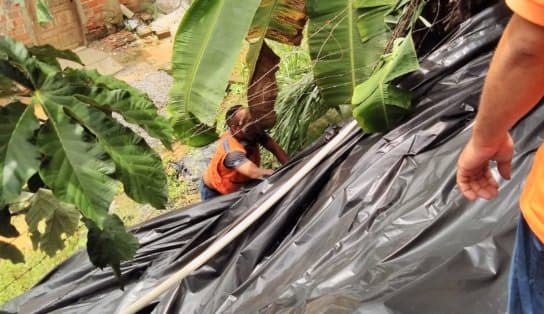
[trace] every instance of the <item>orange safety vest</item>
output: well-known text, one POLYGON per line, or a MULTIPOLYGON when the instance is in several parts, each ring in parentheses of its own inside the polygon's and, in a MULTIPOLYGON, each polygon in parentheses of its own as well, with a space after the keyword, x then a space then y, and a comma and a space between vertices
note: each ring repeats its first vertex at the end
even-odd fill
POLYGON ((241 143, 228 131, 219 139, 217 148, 206 171, 205 171, 203 179, 205 184, 222 194, 226 194, 234 192, 240 189, 242 185, 250 181, 251 178, 241 174, 234 168, 228 168, 224 165, 224 161, 228 153, 238 151, 244 153, 247 157, 247 158, 258 166, 260 166, 260 153, 258 147, 257 147, 248 153, 248 152, 242 143, 241 143))
MULTIPOLYGON (((524 218, 531 230, 537 237, 540 241, 544 243, 544 146, 540 146, 534 158, 533 165, 526 182, 520 198, 520 206, 522 214, 524 218)), ((533 23, 544 26, 544 0, 506 0, 507 4, 516 14, 533 23)))

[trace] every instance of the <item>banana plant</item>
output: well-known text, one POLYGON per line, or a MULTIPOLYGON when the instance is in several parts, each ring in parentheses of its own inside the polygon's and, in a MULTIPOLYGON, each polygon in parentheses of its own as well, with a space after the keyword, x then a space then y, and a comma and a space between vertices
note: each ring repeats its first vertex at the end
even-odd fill
MULTIPOLYGON (((370 78, 382 65, 380 60, 393 36, 399 36, 392 31, 405 15, 420 14, 407 9, 419 0, 333 0, 329 1, 309 0, 267 0, 239 3, 232 0, 207 1, 199 0, 194 2, 184 18, 176 35, 173 62, 173 74, 176 82, 171 93, 173 124, 177 134, 185 143, 203 145, 217 138, 215 131, 216 119, 231 70, 241 47, 241 42, 245 35, 249 45, 246 62, 249 75, 248 104, 254 118, 266 128, 273 126, 276 120, 274 109, 278 88, 274 74, 280 60, 266 44, 265 39, 296 45, 300 44, 305 23, 308 18, 308 37, 309 51, 313 64, 313 76, 319 91, 322 109, 312 111, 325 113, 330 109, 346 109, 351 103, 355 88, 370 78)), ((379 116, 377 121, 395 120, 379 116)), ((299 113, 305 111, 294 108, 299 113)), ((368 111, 358 111, 364 115, 368 111)))
POLYGON ((249 74, 247 98, 248 108, 254 123, 258 124, 264 129, 271 129, 276 123, 277 118, 275 110, 275 105, 278 94, 278 86, 276 76, 281 58, 265 43, 265 38, 277 42, 293 46, 301 45, 304 27, 307 19, 304 0, 276 0, 274 1, 262 1, 253 19, 251 27, 246 38, 249 44, 249 48, 246 58, 246 64, 249 74))
POLYGON ((375 73, 366 81, 356 87, 352 100, 353 106, 353 115, 365 132, 370 133, 384 131, 396 125, 408 113, 410 106, 410 93, 396 86, 392 82, 401 76, 414 71, 418 69, 419 65, 414 45, 411 36, 395 40, 392 52, 382 57, 382 65, 379 70, 375 73))
MULTIPOLYGON (((80 216, 89 230, 87 248, 91 260, 97 267, 112 266, 118 276, 120 262, 133 256, 137 247, 137 240, 126 231, 120 218, 107 212, 121 182, 126 194, 137 202, 148 203, 157 208, 164 208, 167 201, 166 178, 160 157, 140 136, 114 118, 113 113, 117 113, 126 121, 142 127, 150 136, 160 139, 165 146, 170 147, 173 132, 167 120, 157 114, 156 108, 147 96, 115 78, 84 70, 62 69, 57 59, 65 59, 81 63, 77 55, 67 50, 58 50, 50 46, 27 47, 11 38, 0 36, 0 88, 9 101, 0 107, 0 211, 3 215, 26 214, 27 221, 37 246, 52 255, 62 246, 61 234, 73 232, 80 216), (38 221, 45 221, 46 227, 45 234, 37 230, 38 221)), ((9 218, 3 222, 9 224, 9 218)))
POLYGON ((216 118, 219 111, 219 105, 224 95, 229 76, 237 58, 245 36, 250 26, 251 20, 259 5, 259 0, 238 1, 234 0, 196 0, 184 15, 174 40, 172 63, 172 71, 175 82, 170 93, 170 102, 168 106, 172 124, 177 138, 187 144, 198 146, 207 144, 217 138, 215 130, 216 118))
POLYGON ((186 144, 197 146, 205 145, 217 138, 216 127, 216 120, 229 78, 245 39, 250 43, 247 62, 251 78, 248 83, 251 87, 248 97, 249 106, 254 115, 263 117, 270 114, 269 109, 273 107, 276 96, 274 72, 277 67, 276 57, 270 49, 263 48, 265 37, 286 43, 299 44, 302 37, 302 32, 306 19, 303 0, 245 1, 227 0, 210 1, 206 0, 196 0, 186 13, 180 25, 174 41, 172 66, 175 83, 172 88, 169 110, 176 137, 186 144))

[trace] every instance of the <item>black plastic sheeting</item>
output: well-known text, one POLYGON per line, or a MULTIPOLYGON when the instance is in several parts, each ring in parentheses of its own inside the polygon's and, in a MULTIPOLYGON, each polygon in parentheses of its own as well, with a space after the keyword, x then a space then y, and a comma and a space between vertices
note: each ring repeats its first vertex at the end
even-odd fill
MULTIPOLYGON (((544 106, 539 107, 515 126, 512 134, 517 143, 512 180, 501 183, 500 195, 496 200, 470 203, 463 198, 455 186, 456 159, 467 139, 490 57, 509 15, 503 7, 496 7, 483 12, 466 23, 439 48, 422 62, 422 70, 404 80, 402 84, 413 87, 416 107, 413 116, 402 125, 382 136, 368 136, 355 131, 267 214, 208 263, 143 311, 157 313, 487 313, 505 312, 508 272, 515 224, 518 216, 518 197, 533 155, 542 139, 544 119, 544 106)), ((126 286, 121 292, 110 270, 95 269, 89 262, 85 252, 77 253, 51 272, 34 288, 3 306, 3 310, 24 313, 114 313, 139 298, 186 263, 263 201, 298 170, 329 137, 325 136, 268 180, 250 190, 222 197, 163 215, 133 229, 141 244, 135 260, 121 264, 126 286)))

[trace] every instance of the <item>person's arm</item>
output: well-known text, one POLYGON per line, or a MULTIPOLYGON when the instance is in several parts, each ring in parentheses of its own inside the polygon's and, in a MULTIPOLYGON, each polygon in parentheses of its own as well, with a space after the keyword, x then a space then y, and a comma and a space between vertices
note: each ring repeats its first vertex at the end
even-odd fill
POLYGON ((263 147, 272 153, 278 160, 282 165, 288 162, 288 156, 287 154, 281 147, 272 137, 268 136, 266 140, 262 143, 263 147))
POLYGON ((231 169, 234 169, 238 172, 250 178, 255 179, 265 176, 271 175, 273 172, 273 170, 258 167, 257 165, 248 159, 243 151, 234 151, 227 154, 223 162, 224 166, 231 169))
POLYGON ((510 178, 513 143, 508 130, 531 109, 536 105, 544 93, 544 27, 530 22, 515 14, 506 28, 493 58, 484 86, 473 130, 472 136, 462 152, 458 161, 457 182, 464 196, 470 200, 474 200, 479 197, 490 199, 496 196, 498 192, 498 185, 491 174, 489 162, 493 160, 497 162, 498 170, 502 177, 506 179, 510 178))
POLYGON ((259 167, 254 163, 248 159, 247 160, 235 168, 237 172, 238 172, 248 177, 253 179, 257 179, 262 177, 264 176, 268 176, 273 174, 273 170, 271 169, 261 168, 259 167))

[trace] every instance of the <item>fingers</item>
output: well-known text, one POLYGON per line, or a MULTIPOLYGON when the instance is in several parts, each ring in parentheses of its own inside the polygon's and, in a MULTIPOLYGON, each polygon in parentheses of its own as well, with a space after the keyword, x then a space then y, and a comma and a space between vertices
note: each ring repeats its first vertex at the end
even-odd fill
POLYGON ((498 192, 498 183, 493 177, 488 166, 475 173, 474 171, 466 171, 461 168, 458 170, 457 177, 457 183, 462 193, 468 200, 473 201, 478 198, 482 198, 489 200, 497 196, 498 192))
POLYGON ((513 141, 509 134, 506 134, 504 141, 493 146, 480 145, 476 145, 472 138, 469 141, 461 153, 458 160, 457 183, 463 195, 468 199, 472 201, 480 197, 488 200, 497 196, 498 192, 498 183, 492 175, 490 169, 490 161, 496 161, 498 170, 501 176, 505 179, 510 179, 512 167, 511 162, 513 154, 513 141))

